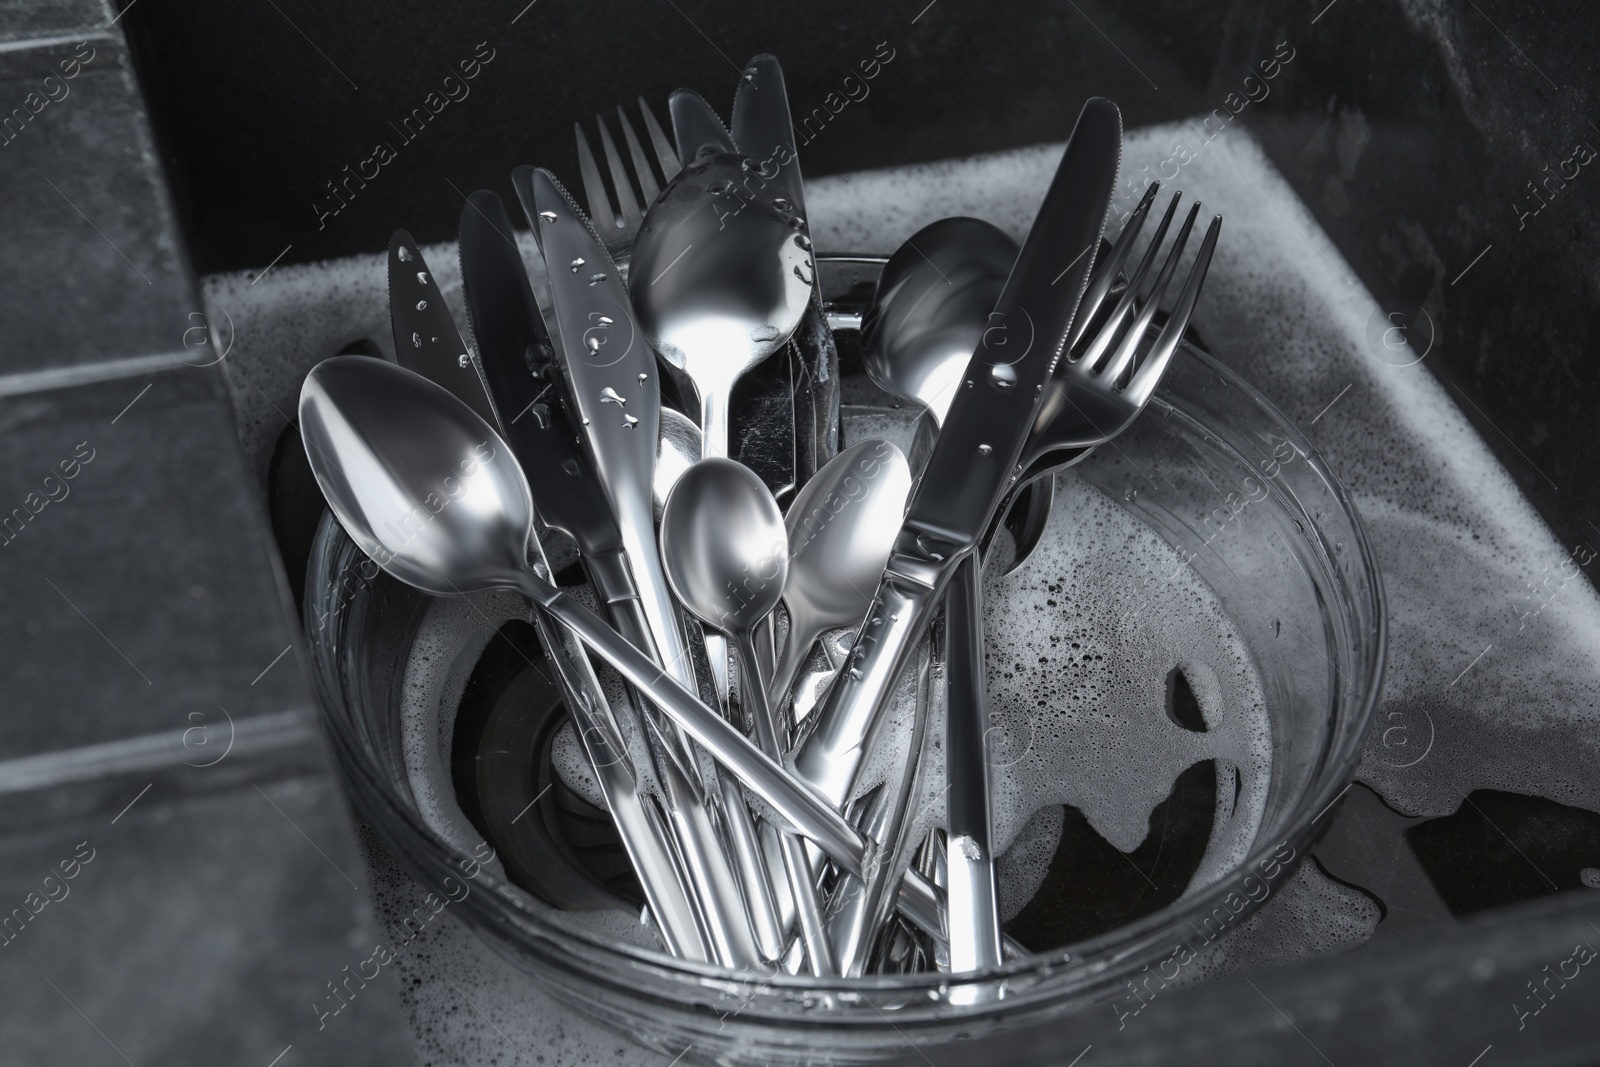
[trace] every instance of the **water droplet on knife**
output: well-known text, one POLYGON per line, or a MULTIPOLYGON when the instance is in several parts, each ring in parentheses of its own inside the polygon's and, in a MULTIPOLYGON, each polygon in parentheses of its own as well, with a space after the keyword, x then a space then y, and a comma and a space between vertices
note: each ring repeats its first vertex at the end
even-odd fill
POLYGON ((569 266, 572 273, 577 273, 581 267, 585 265, 586 261, 581 257, 577 257, 572 260, 569 266))
POLYGON ((412 261, 414 257, 406 247, 402 246, 397 251, 398 259, 402 262, 408 262, 412 261))

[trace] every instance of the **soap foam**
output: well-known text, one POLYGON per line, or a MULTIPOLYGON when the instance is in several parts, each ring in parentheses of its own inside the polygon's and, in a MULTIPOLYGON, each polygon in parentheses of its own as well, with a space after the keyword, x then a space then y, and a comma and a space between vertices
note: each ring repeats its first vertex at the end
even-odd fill
POLYGON ((1360 946, 1371 938, 1381 918, 1381 908, 1368 894, 1330 878, 1315 860, 1308 858, 1282 886, 1234 931, 1206 945, 1183 978, 1185 982, 1199 982, 1230 974, 1283 965, 1360 946))

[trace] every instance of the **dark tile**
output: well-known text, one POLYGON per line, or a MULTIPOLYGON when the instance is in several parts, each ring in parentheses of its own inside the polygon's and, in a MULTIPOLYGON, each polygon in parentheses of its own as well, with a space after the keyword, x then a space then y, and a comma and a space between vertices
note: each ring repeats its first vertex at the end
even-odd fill
POLYGON ((1378 898, 1384 913, 1376 936, 1385 936, 1439 923, 1453 923, 1452 914, 1405 838, 1409 828, 1428 821, 1420 817, 1406 817, 1389 808, 1375 791, 1355 782, 1345 795, 1326 833, 1312 852, 1328 874, 1340 881, 1360 888, 1378 898))
POLYGON ((107 24, 114 16, 113 6, 102 0, 11 0, 0 8, 0 40, 10 41, 28 38, 60 36, 107 24))
POLYGON ((6 990, 6 1010, 0 1016, 0 1060, 36 1067, 90 1067, 128 1062, 139 1065, 268 1064, 287 1050, 279 1067, 309 1064, 402 1064, 411 1062, 393 976, 353 985, 350 1005, 336 1017, 321 1019, 315 1006, 366 959, 382 937, 370 913, 365 876, 333 778, 326 771, 315 776, 261 781, 215 795, 170 797, 158 783, 121 816, 105 813, 0 841, 0 987, 6 990))
POLYGON ((1600 814, 1538 797, 1482 788, 1469 795, 1453 815, 1420 823, 1406 830, 1406 838, 1436 890, 1454 914, 1462 915, 1564 892, 1592 890, 1600 876, 1600 814))
POLYGON ((0 397, 0 586, 6 590, 7 610, 0 614, 0 641, 8 662, 6 713, 0 717, 0 760, 145 734, 179 732, 199 723, 241 719, 308 706, 308 691, 291 644, 299 638, 260 507, 244 471, 232 416, 217 369, 179 368, 69 388, 0 397))
POLYGON ((0 228, 0 290, 7 294, 7 342, 0 357, 0 373, 57 369, 155 353, 183 351, 189 313, 199 310, 136 82, 121 37, 96 37, 0 52, 0 201, 7 205, 6 225, 0 228))

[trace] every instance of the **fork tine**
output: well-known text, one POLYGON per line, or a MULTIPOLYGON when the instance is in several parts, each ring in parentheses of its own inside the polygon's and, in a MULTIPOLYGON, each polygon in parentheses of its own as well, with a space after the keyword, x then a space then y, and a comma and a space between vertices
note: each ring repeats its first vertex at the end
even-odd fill
POLYGON ((1176 270, 1201 205, 1197 202, 1191 208, 1172 246, 1149 294, 1122 339, 1116 351, 1101 372, 1104 382, 1114 383, 1131 364, 1176 270))
POLYGON ((1144 255, 1109 317, 1100 328, 1077 364, 1082 370, 1093 370, 1100 362, 1119 334, 1119 329, 1136 301, 1137 295, 1163 241, 1182 195, 1175 193, 1144 255))
POLYGON ((589 208, 589 218, 601 234, 616 229, 616 220, 591 147, 579 124, 575 123, 574 127, 578 153, 580 174, 589 208))
POLYGON ((1220 213, 1213 218, 1183 289, 1156 343, 1123 394, 1141 408, 1149 399, 1164 373, 1191 318, 1219 236, 1222 219, 1220 213))
POLYGON ((1162 183, 1156 180, 1150 186, 1126 222, 1104 263, 1097 265, 1094 275, 1080 303, 1065 350, 1069 352, 1081 340, 1123 266, 1138 233, 1146 221, 1149 209, 1162 183))
POLYGON ((682 170, 681 162, 672 144, 657 121, 642 94, 638 99, 647 133, 661 168, 664 181, 669 182, 682 170))
POLYGON ((616 192, 616 200, 619 218, 616 224, 619 229, 640 219, 641 213, 632 185, 632 181, 625 168, 602 115, 597 115, 596 120, 600 135, 602 147, 616 192))
POLYGON ((655 180, 649 161, 633 128, 620 104, 617 108, 617 116, 637 178, 642 204, 646 209, 658 198, 660 189, 655 180))

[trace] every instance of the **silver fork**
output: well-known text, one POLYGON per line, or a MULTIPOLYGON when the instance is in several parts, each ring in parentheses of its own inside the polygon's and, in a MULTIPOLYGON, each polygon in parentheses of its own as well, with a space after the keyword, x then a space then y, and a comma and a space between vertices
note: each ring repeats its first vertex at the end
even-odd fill
POLYGON ((1147 293, 1140 295, 1175 214, 1181 194, 1174 195, 1150 243, 1117 302, 1101 324, 1092 322, 1132 244, 1131 235, 1140 228, 1156 189, 1153 185, 1118 239, 1103 270, 1092 279, 1068 345, 1082 345, 1080 352, 1069 350, 1055 374, 1024 453, 1022 481, 1078 459, 1079 451, 1107 441, 1125 429, 1147 404, 1168 367, 1193 314, 1220 231, 1222 216, 1214 216, 1163 326, 1140 358, 1155 316, 1171 285, 1201 206, 1197 202, 1188 213, 1147 293))
POLYGON ((658 183, 650 161, 623 107, 616 107, 616 118, 634 170, 630 177, 603 114, 595 117, 602 149, 616 195, 614 204, 607 191, 595 155, 580 123, 574 125, 580 172, 590 219, 607 250, 619 264, 629 256, 642 221, 644 211, 659 195, 662 184, 669 182, 683 169, 678 154, 641 95, 636 101, 663 180, 658 183))

